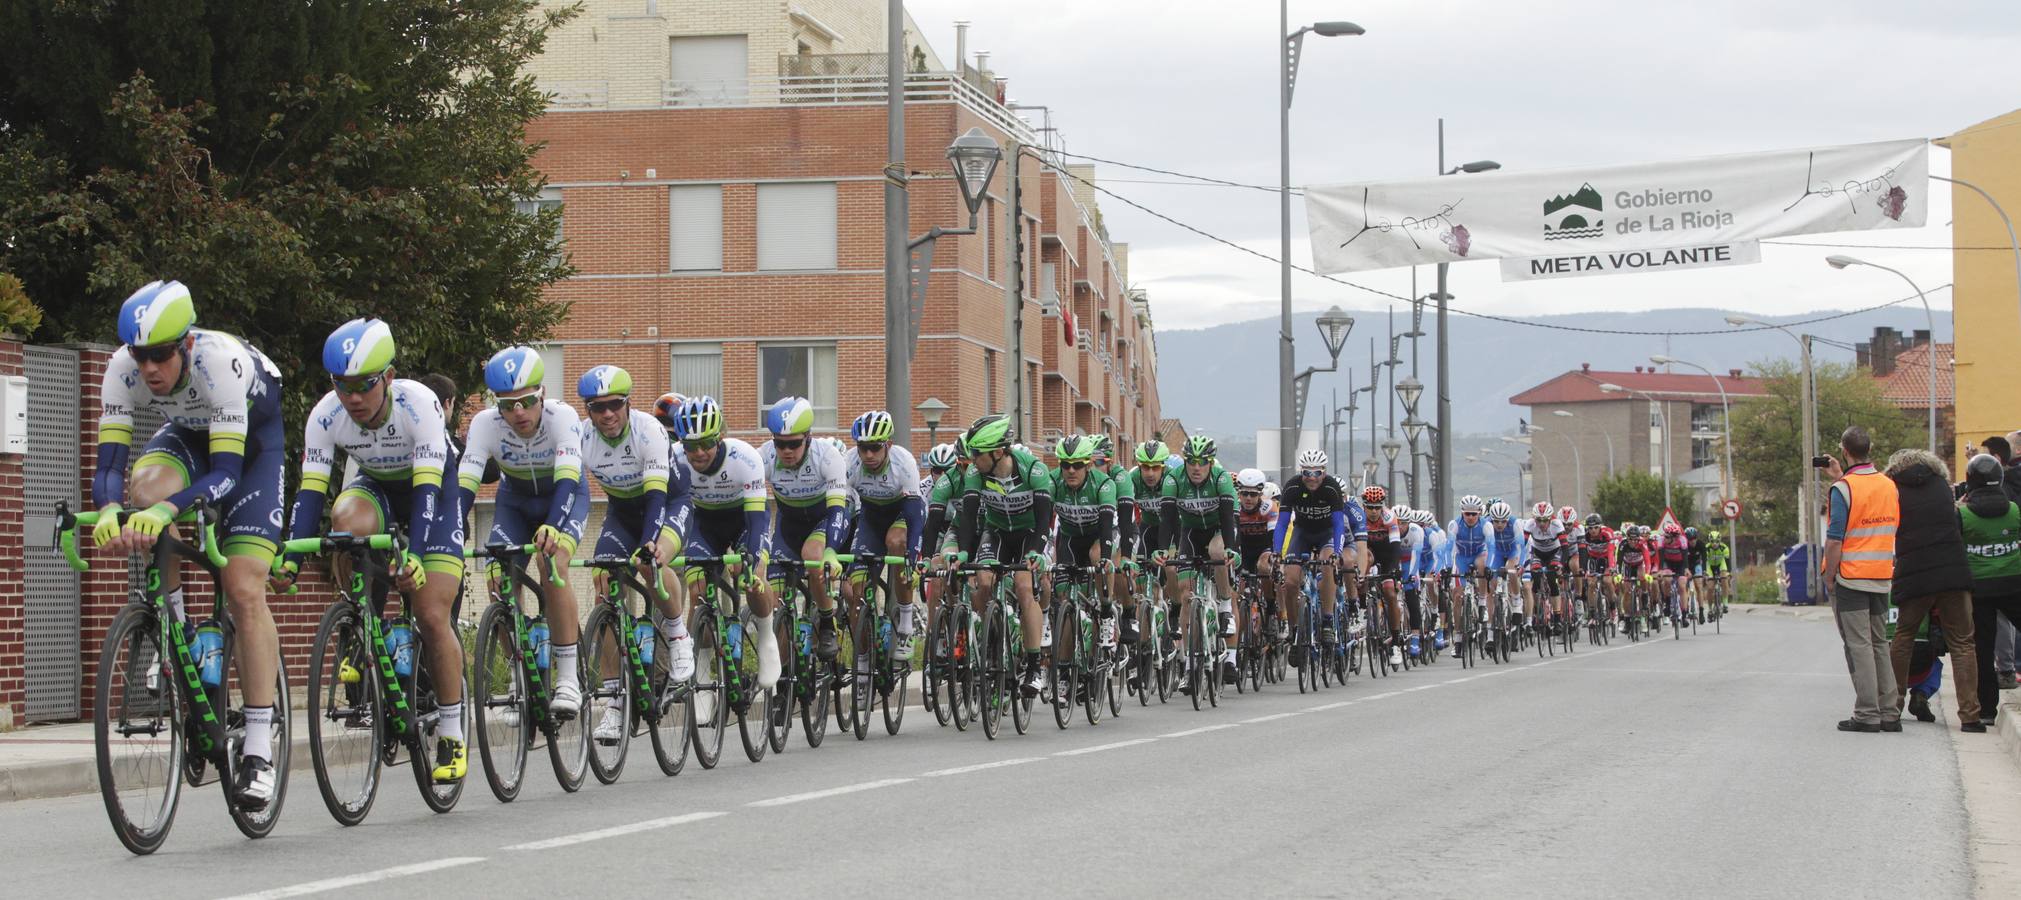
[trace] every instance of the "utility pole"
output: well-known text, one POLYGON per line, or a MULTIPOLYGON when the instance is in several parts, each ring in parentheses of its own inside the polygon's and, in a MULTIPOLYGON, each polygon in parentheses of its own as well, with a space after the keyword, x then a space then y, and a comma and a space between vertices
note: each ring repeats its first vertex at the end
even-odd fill
MULTIPOLYGON (((1448 290, 1448 263, 1442 262, 1436 265, 1435 289, 1437 342, 1436 347, 1436 431, 1434 438, 1435 467, 1437 475, 1433 485, 1433 508, 1440 517, 1454 515, 1450 486, 1452 468, 1451 445, 1451 427, 1448 304, 1450 297, 1448 290)), ((1442 176, 1445 172, 1443 117, 1438 120, 1438 171, 1442 176)))
POLYGON ((1024 265, 1022 254, 1023 240, 1021 228, 1021 161, 1025 146, 1013 137, 1008 141, 1005 158, 1009 165, 1006 189, 1008 195, 1006 231, 1006 288, 1007 368, 1004 383, 1010 387, 1011 396, 1010 409, 1013 424, 1021 440, 1030 440, 1035 429, 1029 428, 1026 419, 1026 403, 1024 345, 1022 329, 1024 265))
POLYGON ((894 424, 894 443, 909 445, 912 405, 910 398, 910 366, 913 347, 910 309, 909 220, 907 174, 904 151, 904 10, 902 0, 888 0, 887 70, 887 165, 884 170, 885 408, 892 413, 894 424))

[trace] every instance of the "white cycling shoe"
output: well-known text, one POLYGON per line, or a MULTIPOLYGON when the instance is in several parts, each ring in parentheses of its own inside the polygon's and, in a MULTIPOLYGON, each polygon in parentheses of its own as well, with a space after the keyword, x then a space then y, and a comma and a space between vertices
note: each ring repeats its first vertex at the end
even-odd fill
POLYGON ((573 681, 562 681, 556 685, 549 703, 549 712, 559 717, 571 717, 580 712, 582 697, 581 688, 573 681))
POLYGON ((625 709, 618 705, 611 705, 606 708, 593 732, 593 737, 599 744, 614 745, 623 737, 628 716, 625 709))
POLYGON ((685 634, 669 641, 670 652, 669 669, 669 677, 676 682, 686 681, 694 677, 695 669, 694 642, 690 636, 685 634))

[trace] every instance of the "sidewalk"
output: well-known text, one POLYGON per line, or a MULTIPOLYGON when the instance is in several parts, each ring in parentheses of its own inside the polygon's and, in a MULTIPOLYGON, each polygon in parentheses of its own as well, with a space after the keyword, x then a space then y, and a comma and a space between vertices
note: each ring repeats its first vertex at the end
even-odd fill
MULTIPOLYGON (((98 787, 93 723, 88 722, 29 726, 0 735, 0 803, 29 799, 48 798, 96 792, 98 787)), ((309 758, 306 713, 297 709, 292 718, 293 737, 292 764, 307 767, 309 758)))

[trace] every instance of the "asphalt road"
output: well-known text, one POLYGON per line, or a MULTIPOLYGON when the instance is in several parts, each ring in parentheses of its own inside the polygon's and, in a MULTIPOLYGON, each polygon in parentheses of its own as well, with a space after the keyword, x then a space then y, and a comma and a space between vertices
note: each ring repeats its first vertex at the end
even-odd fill
POLYGON ((5 887, 11 896, 189 896, 455 892, 497 897, 739 892, 752 896, 1072 895, 1367 896, 1965 897, 1973 890, 1959 768, 1944 730, 1911 722, 1903 735, 1838 734, 1852 697, 1830 625, 1759 614, 1730 620, 1725 634, 1654 640, 1464 671, 1455 662, 1301 697, 1292 684, 1225 700, 1219 710, 1127 705, 1122 718, 1061 732, 1044 716, 1025 737, 955 733, 915 708, 902 735, 857 742, 835 734, 814 751, 795 733, 789 752, 749 765, 731 740, 720 768, 660 777, 641 743, 623 781, 563 795, 538 756, 521 799, 501 808, 473 773, 460 808, 442 817, 424 811, 405 773, 392 773, 367 823, 343 830, 325 814, 305 757, 298 762, 284 820, 270 839, 249 843, 227 821, 215 786, 188 793, 169 843, 154 857, 132 858, 113 838, 96 795, 0 805, 5 887))

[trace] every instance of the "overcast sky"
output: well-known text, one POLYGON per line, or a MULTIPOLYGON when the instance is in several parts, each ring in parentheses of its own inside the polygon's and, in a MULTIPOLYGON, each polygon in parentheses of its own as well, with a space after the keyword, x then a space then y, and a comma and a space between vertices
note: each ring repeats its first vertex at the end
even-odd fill
MULTIPOLYGON (((1435 174, 1437 117, 1446 118, 1448 164, 1491 158, 1510 170, 1617 164, 1705 155, 1947 135, 2021 105, 2021 1, 1929 0, 1913 4, 1872 0, 1710 0, 1663 4, 1612 0, 1452 0, 1437 2, 1292 0, 1291 27, 1323 19, 1349 19, 1368 29, 1361 37, 1307 38, 1292 118, 1292 184, 1402 180, 1435 174)), ((969 50, 986 52, 1018 102, 1048 105, 1070 152, 1266 186, 1278 183, 1277 4, 1268 0, 1021 0, 909 0, 909 8, 943 59, 954 57, 953 20, 970 20, 969 50)), ((1854 250, 1770 245, 1760 265, 1657 275, 1621 275, 1505 285, 1491 260, 1453 266, 1456 306, 1512 315, 1707 305, 1777 314, 1867 306, 1909 293, 1901 281, 1875 269, 1831 271, 1821 257, 1840 251, 1902 269, 1930 290, 1933 306, 1949 307, 1950 254, 1931 250, 1854 250)), ((1131 243, 1131 281, 1149 290, 1160 328, 1192 327, 1275 315, 1279 292, 1275 265, 1197 237, 1107 197, 1100 202, 1113 239, 1131 243)), ((1125 197, 1274 257, 1278 251, 1278 197, 1264 191, 1166 184, 1164 176, 1101 165, 1097 180, 1125 197)), ((1843 244, 1949 246, 1949 193, 1937 190, 1924 228, 1792 240, 1843 244)), ((1294 295, 1298 309, 1374 308, 1376 296, 1295 272, 1294 295)), ((1411 269, 1350 275, 1351 280, 1410 296, 1411 269)), ((1303 206, 1293 198, 1293 258, 1309 266, 1303 206)), ((1931 172, 1949 174, 1949 152, 1932 147, 1931 172)), ((1417 292, 1430 291, 1427 268, 1417 292)))

